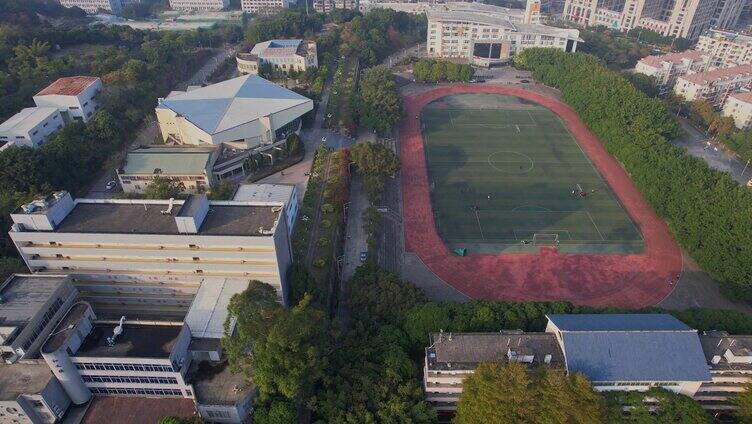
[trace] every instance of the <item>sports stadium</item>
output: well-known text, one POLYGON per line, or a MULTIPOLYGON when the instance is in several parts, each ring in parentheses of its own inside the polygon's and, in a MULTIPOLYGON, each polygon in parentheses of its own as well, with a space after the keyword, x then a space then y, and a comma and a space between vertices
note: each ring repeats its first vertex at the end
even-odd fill
POLYGON ((612 157, 566 104, 552 97, 519 88, 476 84, 439 87, 404 99, 407 113, 400 130, 405 249, 416 254, 435 275, 470 298, 518 301, 564 300, 595 306, 642 307, 657 304, 671 292, 682 267, 681 253, 664 222, 652 211, 618 162, 612 157))

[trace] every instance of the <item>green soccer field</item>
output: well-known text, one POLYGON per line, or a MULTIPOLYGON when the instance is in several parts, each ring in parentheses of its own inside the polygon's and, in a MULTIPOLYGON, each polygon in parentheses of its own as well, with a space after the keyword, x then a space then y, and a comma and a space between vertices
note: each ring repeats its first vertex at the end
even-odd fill
POLYGON ((560 251, 575 253, 640 253, 644 247, 641 234, 612 191, 557 115, 549 110, 514 97, 490 94, 464 94, 442 98, 430 104, 423 110, 421 118, 433 209, 439 233, 451 249, 466 248, 471 252, 534 252, 542 245, 556 245, 560 251))

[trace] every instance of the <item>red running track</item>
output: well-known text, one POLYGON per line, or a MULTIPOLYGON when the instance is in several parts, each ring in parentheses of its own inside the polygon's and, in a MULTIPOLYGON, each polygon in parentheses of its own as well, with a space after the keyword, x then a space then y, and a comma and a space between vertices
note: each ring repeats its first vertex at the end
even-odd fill
POLYGON ((655 305, 670 293, 682 268, 681 253, 667 226, 654 212, 617 161, 608 154, 600 142, 580 120, 575 111, 559 100, 540 94, 516 88, 476 84, 440 87, 427 92, 405 98, 407 116, 401 126, 402 191, 403 195, 405 244, 407 251, 417 254, 429 269, 444 281, 467 296, 477 299, 516 301, 542 301, 565 300, 578 304, 605 307, 639 308, 655 305), (416 117, 427 104, 441 97, 461 93, 492 93, 516 96, 539 104, 558 114, 611 187, 640 229, 645 240, 645 251, 641 254, 563 254, 552 248, 541 249, 539 253, 521 254, 472 254, 460 258, 447 248, 437 232, 433 217, 420 123, 416 117))

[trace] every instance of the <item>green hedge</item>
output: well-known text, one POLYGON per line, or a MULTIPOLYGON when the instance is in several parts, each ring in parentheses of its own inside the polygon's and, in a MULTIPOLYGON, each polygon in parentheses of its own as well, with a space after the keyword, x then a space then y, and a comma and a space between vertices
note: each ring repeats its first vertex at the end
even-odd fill
POLYGON ((526 50, 515 57, 515 66, 530 70, 538 81, 561 90, 564 100, 576 110, 582 119, 599 138, 609 152, 621 162, 654 210, 666 220, 676 239, 711 276, 720 282, 722 290, 730 297, 747 300, 752 299, 752 193, 732 180, 729 175, 711 169, 702 160, 689 156, 683 149, 673 146, 668 140, 681 135, 678 123, 659 100, 650 98, 637 90, 620 75, 605 68, 593 56, 582 54, 569 54, 558 50, 537 48, 526 50))

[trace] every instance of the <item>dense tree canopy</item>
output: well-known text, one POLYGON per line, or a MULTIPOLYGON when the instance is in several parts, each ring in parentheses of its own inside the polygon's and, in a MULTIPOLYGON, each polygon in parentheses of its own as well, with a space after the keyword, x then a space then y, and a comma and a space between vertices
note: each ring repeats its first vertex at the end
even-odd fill
POLYGON ((386 178, 391 176, 399 170, 400 164, 399 159, 395 153, 382 144, 378 143, 363 142, 357 144, 350 149, 350 158, 357 168, 358 173, 364 178, 364 188, 372 205, 377 204, 383 192, 386 178))
POLYGON ((359 114, 360 123, 378 132, 383 133, 393 128, 401 118, 402 108, 402 100, 397 90, 397 86, 394 77, 391 72, 386 66, 380 65, 366 70, 361 77, 359 92, 360 103, 359 114))
POLYGON ((581 54, 569 54, 552 49, 529 49, 514 57, 516 66, 532 70, 535 78, 544 83, 560 89, 564 98, 579 114, 581 118, 600 139, 608 151, 621 162, 643 195, 659 215, 666 220, 676 239, 711 276, 720 282, 725 294, 740 299, 752 299, 752 238, 749 233, 752 223, 752 215, 742 212, 752 209, 752 193, 732 180, 729 175, 712 169, 702 160, 689 156, 683 149, 674 146, 668 141, 680 135, 680 128, 672 115, 659 100, 649 98, 617 74, 605 68, 592 56, 581 54))
POLYGON ((167 199, 179 197, 185 189, 183 182, 166 177, 157 176, 146 186, 144 192, 147 199, 167 199))
POLYGON ((455 424, 462 424, 551 423, 564 423, 597 424, 604 422, 605 405, 602 397, 593 390, 589 382, 581 374, 568 375, 562 370, 543 370, 530 372, 525 365, 517 363, 481 363, 472 375, 466 378, 463 383, 463 391, 458 404, 455 424))
POLYGON ((444 60, 420 59, 413 65, 413 74, 418 82, 469 82, 472 78, 474 74, 474 70, 471 65, 463 64, 458 64, 444 60))

